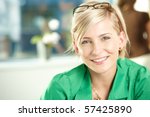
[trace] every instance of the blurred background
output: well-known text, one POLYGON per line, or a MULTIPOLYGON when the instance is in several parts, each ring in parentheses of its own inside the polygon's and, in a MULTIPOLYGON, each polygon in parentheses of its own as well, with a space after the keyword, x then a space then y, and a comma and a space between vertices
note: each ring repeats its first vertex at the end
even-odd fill
MULTIPOLYGON (((59 72, 62 72, 71 68, 72 68, 81 63, 81 59, 73 55, 68 55, 64 53, 70 45, 71 40, 70 33, 71 20, 72 16, 72 12, 73 8, 85 1, 91 1, 89 0, 0 0, 0 99, 4 99, 9 100, 14 99, 18 99, 29 100, 27 99, 35 100, 40 98, 40 96, 54 75, 59 72)), ((150 16, 150 0, 137 0, 135 6, 134 6, 136 10, 148 13, 150 16)), ((150 57, 149 53, 148 55, 139 56, 131 59, 138 63, 146 66, 150 68, 150 65, 148 61, 150 57)), ((113 4, 117 4, 118 0, 106 0, 113 4)), ((107 1, 105 0, 98 0, 101 1, 107 1)))

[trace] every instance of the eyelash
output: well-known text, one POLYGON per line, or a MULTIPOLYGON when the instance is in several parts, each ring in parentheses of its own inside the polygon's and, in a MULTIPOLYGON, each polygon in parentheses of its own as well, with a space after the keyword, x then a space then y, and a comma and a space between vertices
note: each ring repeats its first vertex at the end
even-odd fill
POLYGON ((91 41, 85 40, 80 43, 83 44, 91 43, 91 41))
MULTIPOLYGON (((107 40, 112 38, 108 36, 104 36, 101 38, 99 38, 103 41, 107 40)), ((88 40, 84 40, 80 43, 83 44, 92 43, 92 41, 88 40)))
POLYGON ((112 38, 108 36, 104 36, 103 38, 102 36, 102 40, 107 40, 112 38))

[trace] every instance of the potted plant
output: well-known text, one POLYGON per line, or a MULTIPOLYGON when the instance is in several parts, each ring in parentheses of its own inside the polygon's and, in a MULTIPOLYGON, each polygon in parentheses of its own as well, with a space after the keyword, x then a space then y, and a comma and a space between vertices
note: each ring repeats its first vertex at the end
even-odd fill
POLYGON ((36 35, 31 38, 31 42, 32 44, 36 44, 38 57, 43 60, 47 60, 50 57, 51 53, 51 48, 54 47, 59 43, 60 37, 59 33, 55 31, 58 27, 59 23, 58 25, 58 20, 54 19, 52 19, 52 21, 51 19, 48 23, 47 20, 45 20, 42 22, 41 29, 42 34, 40 35, 36 35))

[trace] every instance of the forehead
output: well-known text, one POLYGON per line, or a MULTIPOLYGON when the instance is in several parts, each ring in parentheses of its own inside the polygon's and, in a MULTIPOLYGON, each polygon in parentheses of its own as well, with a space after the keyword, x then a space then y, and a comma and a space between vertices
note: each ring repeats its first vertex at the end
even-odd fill
POLYGON ((105 19, 101 21, 90 25, 84 35, 85 36, 91 35, 95 36, 93 35, 98 35, 106 33, 109 33, 114 34, 116 32, 114 28, 113 27, 112 22, 109 18, 105 18, 105 19))

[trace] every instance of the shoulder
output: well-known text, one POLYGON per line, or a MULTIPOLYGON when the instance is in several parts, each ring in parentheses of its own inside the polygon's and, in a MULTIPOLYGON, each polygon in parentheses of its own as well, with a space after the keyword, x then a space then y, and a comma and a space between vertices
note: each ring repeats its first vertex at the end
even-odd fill
POLYGON ((64 88, 68 89, 72 91, 72 93, 74 93, 79 89, 82 82, 85 76, 86 70, 87 72, 87 67, 83 64, 80 65, 68 71, 61 73, 58 74, 54 76, 51 82, 51 85, 55 85, 55 84, 59 85, 63 88, 64 88))
POLYGON ((138 12, 138 14, 142 21, 143 21, 147 22, 149 19, 149 14, 145 12, 138 12))
POLYGON ((144 66, 142 66, 127 58, 119 58, 117 62, 118 66, 122 68, 125 68, 136 67, 137 69, 142 67, 144 66))
POLYGON ((126 58, 119 58, 117 62, 117 64, 121 66, 132 67, 139 67, 137 68, 145 67, 135 62, 130 59, 126 58))
POLYGON ((118 59, 118 61, 117 62, 119 71, 121 74, 119 78, 122 76, 127 85, 127 89, 128 89, 130 93, 133 97, 132 99, 150 99, 150 88, 149 90, 150 82, 150 73, 149 69, 144 66, 138 64, 129 59, 125 58, 123 59, 118 59))
POLYGON ((139 82, 137 81, 142 81, 146 80, 144 81, 150 80, 150 73, 149 69, 144 66, 140 65, 129 59, 125 58, 121 59, 118 59, 118 65, 122 70, 122 71, 126 72, 126 74, 128 78, 128 80, 132 80, 136 82, 136 81, 139 82))
POLYGON ((143 99, 146 100, 148 99, 149 101, 150 97, 150 88, 149 90, 150 82, 150 73, 149 69, 144 66, 138 64, 130 60, 125 60, 127 65, 128 65, 129 69, 128 68, 128 72, 127 76, 128 74, 129 83, 130 87, 132 85, 133 90, 134 88, 134 99, 143 100, 143 99))
POLYGON ((141 15, 145 17, 149 18, 149 14, 145 12, 141 12, 141 15))
POLYGON ((132 79, 137 80, 148 78, 150 79, 150 72, 148 68, 139 64, 134 62, 134 61, 131 60, 126 58, 120 58, 122 59, 118 59, 117 63, 119 68, 129 77, 127 78, 134 80, 132 79))
POLYGON ((80 65, 72 69, 58 74, 54 76, 55 77, 51 80, 54 82, 62 82, 62 83, 66 81, 67 80, 71 80, 69 81, 76 80, 77 80, 83 76, 86 70, 85 65, 83 64, 80 65))
POLYGON ((68 71, 61 73, 58 74, 54 76, 52 80, 50 82, 50 84, 49 84, 41 98, 42 99, 60 99, 58 100, 63 99, 73 99, 73 97, 80 87, 82 81, 84 77, 86 70, 86 66, 83 64, 80 65, 68 71))

